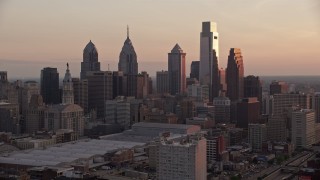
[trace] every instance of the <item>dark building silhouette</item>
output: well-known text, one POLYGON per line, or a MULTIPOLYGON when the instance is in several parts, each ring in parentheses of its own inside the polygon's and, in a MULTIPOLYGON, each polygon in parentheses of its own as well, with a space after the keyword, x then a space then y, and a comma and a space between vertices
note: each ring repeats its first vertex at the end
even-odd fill
POLYGON ((186 90, 186 81, 185 62, 185 58, 186 54, 177 43, 171 51, 171 53, 168 53, 168 60, 169 88, 169 93, 173 95, 180 94, 184 93, 186 90))
POLYGON ((270 95, 278 94, 287 93, 288 93, 288 91, 289 87, 287 83, 282 81, 273 81, 270 85, 270 95))
POLYGON ((260 102, 256 99, 258 98, 243 98, 242 100, 237 103, 237 121, 236 123, 237 127, 246 129, 248 128, 248 124, 254 124, 259 123, 260 109, 260 102))
POLYGON ((219 75, 219 72, 218 61, 215 50, 212 50, 212 78, 212 86, 209 92, 209 98, 211 103, 215 97, 219 97, 219 94, 221 87, 219 75))
POLYGON ((88 104, 88 110, 86 110, 86 112, 90 112, 93 110, 97 113, 97 117, 100 118, 104 118, 105 116, 105 104, 106 100, 112 100, 113 98, 113 75, 111 71, 92 71, 87 73, 87 98, 84 98, 85 100, 87 99, 87 103, 84 104, 88 104))
POLYGON ((227 97, 229 97, 231 101, 235 101, 240 99, 243 98, 244 94, 244 69, 243 58, 241 54, 241 50, 237 48, 230 48, 230 53, 228 57, 228 61, 226 73, 227 89, 227 97))
POLYGON ((169 91, 169 78, 168 71, 163 71, 163 70, 161 71, 157 71, 156 73, 157 93, 161 94, 166 93, 170 92, 169 91))
POLYGON ((253 97, 257 97, 258 99, 258 101, 262 102, 262 85, 259 77, 257 76, 249 75, 244 78, 244 97, 246 98, 253 97))
POLYGON ((89 71, 100 71, 100 62, 98 62, 98 52, 94 44, 93 44, 90 39, 90 42, 88 43, 83 51, 83 62, 81 62, 81 70, 80 77, 81 79, 85 79, 86 77, 86 73, 89 71))
POLYGON ((126 77, 127 86, 125 87, 127 88, 126 92, 126 96, 132 96, 136 97, 137 95, 137 83, 138 67, 137 56, 133 46, 132 42, 129 37, 129 29, 127 29, 127 37, 125 41, 119 56, 118 71, 122 71, 123 73, 126 77))
POLYGON ((113 74, 113 98, 116 98, 118 96, 124 96, 125 94, 126 85, 125 82, 126 82, 125 79, 123 72, 119 71, 114 71, 113 74))
POLYGON ((223 92, 224 96, 227 90, 226 77, 226 69, 222 68, 220 68, 219 70, 220 86, 220 90, 222 94, 223 92))
POLYGON ((57 68, 53 68, 47 67, 42 70, 41 71, 41 94, 43 98, 44 103, 47 104, 58 104, 61 102, 59 86, 59 74, 57 70, 57 68))
POLYGON ((192 61, 190 71, 190 78, 196 78, 199 82, 199 75, 200 65, 200 61, 192 61))

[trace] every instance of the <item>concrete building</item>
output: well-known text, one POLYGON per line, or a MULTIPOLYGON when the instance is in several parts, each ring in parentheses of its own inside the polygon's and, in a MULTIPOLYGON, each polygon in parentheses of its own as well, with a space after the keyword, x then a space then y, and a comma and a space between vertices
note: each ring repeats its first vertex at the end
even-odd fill
POLYGON ((270 85, 270 95, 279 94, 288 93, 289 87, 289 86, 286 82, 280 81, 273 81, 270 85))
POLYGON ((113 98, 113 75, 111 71, 91 71, 86 73, 87 79, 87 91, 88 93, 83 95, 87 95, 87 98, 83 98, 88 101, 84 104, 88 104, 88 108, 85 112, 89 112, 93 110, 96 111, 98 119, 99 118, 104 118, 105 116, 105 104, 106 100, 112 100, 113 98))
POLYGON ((152 94, 149 91, 149 74, 146 72, 145 71, 141 72, 141 73, 137 75, 137 99, 143 99, 147 98, 149 94, 152 94))
POLYGON ((291 139, 296 148, 309 148, 316 142, 315 131, 315 124, 316 126, 315 119, 315 113, 313 110, 309 109, 299 109, 292 112, 292 123, 291 121, 292 129, 292 135, 291 139))
POLYGON ((192 97, 199 101, 201 101, 208 102, 209 100, 209 87, 206 85, 194 84, 187 86, 188 91, 187 92, 189 97, 192 97))
POLYGON ((272 110, 272 114, 275 115, 283 115, 285 112, 286 114, 287 109, 292 107, 293 106, 298 106, 301 108, 306 109, 310 109, 310 95, 308 94, 295 93, 293 94, 275 94, 273 95, 272 110))
POLYGON ((28 109, 26 111, 25 115, 26 129, 26 133, 27 133, 31 134, 44 128, 44 112, 46 109, 46 108, 41 95, 32 95, 29 105, 28 109))
POLYGON ((19 105, 17 104, 13 104, 5 102, 0 101, 0 131, 7 132, 11 132, 14 134, 19 134, 20 132, 20 120, 19 109, 19 105))
POLYGON ((214 118, 216 123, 230 123, 230 109, 231 103, 230 99, 226 97, 221 96, 213 99, 214 113, 214 118))
POLYGON ((225 152, 226 148, 225 144, 224 137, 223 135, 213 135, 215 136, 210 136, 206 137, 207 141, 207 160, 208 164, 210 162, 220 161, 221 160, 221 156, 224 150, 225 152))
POLYGON ((268 141, 282 142, 286 142, 288 140, 289 136, 289 127, 287 127, 287 118, 284 116, 271 116, 273 117, 269 118, 267 125, 267 131, 268 141))
POLYGON ((219 35, 217 31, 217 24, 214 22, 202 22, 202 31, 200 35, 200 72, 199 74, 200 84, 204 85, 208 85, 210 88, 210 100, 211 102, 214 97, 218 97, 220 88, 219 73, 219 65, 218 61, 219 57, 219 35))
POLYGON ((203 180, 207 179, 207 172, 206 154, 206 138, 199 136, 187 136, 187 137, 176 139, 167 139, 165 138, 161 139, 159 143, 157 143, 157 152, 156 154, 158 163, 156 167, 157 173, 157 179, 162 180, 174 179, 177 180, 192 180, 196 179, 199 180, 203 180))
POLYGON ((161 94, 168 93, 169 93, 169 76, 168 71, 163 71, 163 70, 161 71, 157 71, 156 74, 157 88, 156 86, 157 90, 157 93, 161 94))
POLYGON ((193 61, 191 62, 190 73, 190 78, 194 78, 198 80, 199 82, 199 77, 200 65, 200 61, 193 61))
POLYGON ((132 96, 136 97, 137 93, 137 82, 138 68, 137 55, 135 51, 131 40, 129 37, 129 28, 127 28, 127 37, 125 41, 119 56, 118 71, 122 71, 127 78, 127 85, 126 96, 132 96))
POLYGON ((228 63, 226 73, 227 91, 227 97, 229 97, 231 101, 235 101, 240 99, 244 97, 244 64, 243 59, 240 48, 231 48, 230 51, 228 58, 228 63))
POLYGON ((41 71, 41 94, 43 98, 45 104, 58 104, 62 101, 60 99, 59 88, 59 74, 57 70, 57 68, 53 68, 47 67, 42 70, 41 71))
POLYGON ((177 43, 171 51, 171 53, 168 53, 168 69, 169 87, 169 91, 171 95, 182 94, 186 92, 186 67, 185 63, 186 61, 185 57, 186 55, 178 44, 177 43))
POLYGON ((315 112, 315 121, 316 123, 320 123, 320 92, 318 92, 312 95, 312 107, 309 108, 312 108, 315 112))
POLYGON ((86 73, 90 71, 100 71, 100 63, 98 60, 98 51, 94 44, 90 41, 86 46, 83 51, 83 62, 81 62, 81 69, 80 78, 81 80, 86 79, 86 73))
POLYGON ((32 95, 39 95, 40 93, 40 88, 38 82, 34 81, 25 81, 22 89, 21 106, 21 111, 24 116, 25 116, 25 111, 28 109, 29 105, 32 95))
POLYGON ((131 127, 130 118, 130 103, 125 100, 124 97, 119 97, 114 100, 107 100, 106 103, 106 113, 105 121, 108 123, 112 123, 121 125, 124 129, 128 129, 131 127))
POLYGON ((267 141, 267 126, 264 124, 249 124, 248 127, 248 141, 251 146, 252 150, 256 152, 261 152, 262 150, 262 144, 267 141))

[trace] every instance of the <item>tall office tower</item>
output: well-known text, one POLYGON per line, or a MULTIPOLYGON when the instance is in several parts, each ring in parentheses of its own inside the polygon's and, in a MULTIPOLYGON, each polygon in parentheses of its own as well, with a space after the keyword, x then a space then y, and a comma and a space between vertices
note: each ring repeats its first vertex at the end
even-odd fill
POLYGON ((243 58, 241 54, 241 50, 237 48, 230 48, 230 53, 228 57, 228 61, 226 73, 227 91, 227 97, 229 97, 231 101, 236 101, 244 97, 244 67, 243 58))
POLYGON ((206 139, 202 137, 197 137, 187 136, 180 139, 164 139, 157 143, 156 147, 157 149, 156 154, 157 164, 156 168, 157 174, 157 179, 162 180, 174 179, 175 180, 203 180, 207 179, 206 164, 207 166, 206 157, 206 145, 207 147, 206 139))
POLYGON ((122 97, 118 97, 114 100, 107 100, 106 103, 106 119, 105 117, 106 123, 119 124, 122 128, 127 129, 129 129, 131 125, 130 122, 130 103, 123 98, 123 95, 122 97))
POLYGON ((293 106, 298 106, 301 108, 306 109, 310 109, 310 101, 309 94, 303 94, 297 93, 295 94, 275 94, 273 95, 272 112, 273 115, 282 115, 286 113, 287 109, 292 107, 293 106))
POLYGON ((208 85, 210 88, 214 87, 210 91, 210 100, 213 100, 211 99, 218 96, 218 95, 215 89, 221 86, 219 85, 221 84, 215 84, 218 82, 215 82, 218 77, 218 73, 217 68, 218 70, 219 46, 219 35, 217 31, 217 24, 214 22, 202 22, 202 31, 200 35, 200 71, 199 75, 200 83, 204 85, 208 85))
POLYGON ((200 61, 192 61, 190 71, 190 78, 194 78, 198 80, 199 82, 199 75, 200 65, 200 61))
POLYGON ((62 99, 62 103, 65 104, 74 104, 74 91, 73 86, 72 79, 69 68, 69 64, 67 62, 67 68, 64 79, 63 80, 63 87, 62 92, 63 90, 62 99))
POLYGON ((316 142, 315 139, 315 113, 313 110, 307 109, 299 109, 292 112, 292 120, 291 124, 292 126, 292 130, 291 139, 296 148, 309 148, 316 142))
POLYGON ((169 91, 171 95, 181 94, 185 93, 186 89, 186 70, 185 61, 186 61, 185 57, 186 55, 178 44, 177 43, 171 51, 171 53, 168 53, 168 63, 169 91))
POLYGON ((7 72, 5 71, 0 71, 0 100, 5 99, 7 99, 7 87, 9 84, 7 77, 7 72))
POLYGON ((126 83, 124 75, 122 71, 114 71, 113 74, 113 99, 119 96, 125 96, 126 93, 125 92, 126 86, 125 81, 126 83))
POLYGON ((56 68, 47 67, 42 70, 41 71, 41 94, 43 98, 45 104, 58 104, 60 103, 59 84, 59 74, 56 68))
POLYGON ((187 89, 189 90, 187 92, 189 97, 192 97, 199 101, 201 101, 208 102, 209 100, 209 87, 207 85, 193 84, 191 85, 189 85, 187 89))
POLYGON ((259 102, 262 102, 262 85, 259 76, 257 76, 249 75, 244 78, 244 97, 246 98, 253 97, 257 97, 259 102))
POLYGON ((30 101, 29 106, 26 111, 25 115, 26 123, 26 132, 30 134, 34 133, 44 128, 44 112, 46 108, 41 95, 34 94, 33 96, 32 94, 30 101))
POLYGON ((221 90, 220 88, 221 93, 225 94, 227 91, 226 75, 226 70, 224 68, 220 68, 219 70, 219 74, 220 82, 221 90))
POLYGON ((90 39, 90 42, 88 43, 83 51, 83 62, 81 62, 81 70, 80 77, 81 79, 85 79, 86 77, 86 73, 89 71, 100 71, 100 62, 98 62, 98 52, 94 44, 93 44, 90 39))
POLYGON ((248 141, 251 146, 252 150, 255 152, 261 152, 262 150, 262 143, 266 142, 267 140, 267 126, 264 124, 249 124, 248 127, 248 141))
POLYGON ((136 97, 137 93, 136 91, 137 89, 137 83, 138 67, 137 56, 132 43, 129 37, 129 30, 127 27, 127 38, 125 41, 119 56, 118 70, 123 72, 124 74, 127 78, 127 96, 132 96, 136 97))
POLYGON ((73 91, 74 95, 74 104, 76 104, 80 106, 84 109, 84 113, 86 114, 89 113, 88 110, 88 83, 87 79, 80 80, 79 78, 72 78, 73 91))
POLYGON ((214 118, 216 123, 230 123, 230 110, 231 102, 229 98, 222 96, 220 96, 213 99, 214 112, 214 118))
POLYGON ((137 99, 143 99, 148 98, 146 97, 150 94, 149 91, 149 76, 147 72, 144 71, 142 72, 141 73, 137 75, 137 99))
POLYGON ((40 93, 40 88, 38 82, 34 81, 28 81, 24 82, 24 85, 22 89, 21 110, 22 114, 25 115, 25 111, 28 109, 29 105, 32 95, 39 95, 40 93))
POLYGON ((148 80, 148 92, 149 94, 153 94, 153 81, 151 77, 149 77, 148 80))
POLYGON ((287 124, 287 118, 284 116, 272 116, 272 117, 268 119, 267 127, 267 131, 268 141, 285 142, 286 142, 289 134, 287 124))
POLYGON ((156 73, 157 93, 161 94, 166 93, 170 92, 169 91, 169 76, 168 71, 163 71, 163 70, 161 71, 157 71, 156 73))
POLYGON ((289 87, 287 83, 282 81, 273 81, 270 85, 270 95, 271 95, 277 94, 288 93, 289 87))
POLYGON ((243 99, 237 103, 237 120, 236 124, 238 126, 236 127, 248 129, 248 124, 254 124, 259 122, 260 110, 260 102, 256 100, 258 99, 256 98, 245 98, 243 99))
POLYGON ((93 110, 97 113, 97 117, 100 118, 104 118, 105 116, 105 104, 106 100, 112 100, 113 98, 113 75, 111 71, 99 71, 93 72, 95 71, 89 71, 91 72, 87 72, 87 98, 88 110, 85 112, 90 112, 93 110))

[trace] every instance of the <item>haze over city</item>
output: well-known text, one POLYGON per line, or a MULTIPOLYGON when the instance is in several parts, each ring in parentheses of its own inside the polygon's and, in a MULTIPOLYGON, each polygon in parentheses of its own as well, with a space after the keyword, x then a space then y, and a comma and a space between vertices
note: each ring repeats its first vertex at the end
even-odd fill
POLYGON ((192 60, 199 60, 201 21, 213 21, 217 22, 220 39, 220 55, 219 62, 221 67, 226 67, 229 48, 238 47, 242 49, 246 69, 245 74, 268 75, 319 75, 319 55, 320 35, 319 2, 315 0, 294 1, 288 0, 237 1, 233 0, 228 1, 208 0, 195 2, 191 0, 163 0, 159 1, 143 0, 136 0, 81 1, 77 0, 63 1, 48 1, 30 0, 26 1, 6 0, 0 0, 0 68, 7 70, 10 78, 38 78, 43 67, 57 67, 60 73, 64 74, 66 61, 70 63, 70 67, 74 77, 79 76, 83 50, 85 46, 90 40, 94 42, 99 52, 99 58, 102 70, 107 70, 110 63, 110 70, 117 70, 117 64, 122 45, 126 37, 126 25, 130 26, 130 37, 137 53, 139 65, 139 71, 147 70, 151 76, 155 76, 155 70, 167 69, 167 55, 177 42, 187 54, 186 58, 187 74, 189 74, 190 64, 192 60))

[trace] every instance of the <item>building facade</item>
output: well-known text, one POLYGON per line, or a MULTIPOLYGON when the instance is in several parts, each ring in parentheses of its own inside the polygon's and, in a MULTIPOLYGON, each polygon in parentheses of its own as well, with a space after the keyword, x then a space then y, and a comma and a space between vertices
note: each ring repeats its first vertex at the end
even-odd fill
POLYGON ((62 101, 60 101, 59 86, 59 74, 57 70, 57 68, 53 68, 47 67, 42 70, 41 71, 41 94, 43 98, 45 104, 58 104, 62 101))
POLYGON ((86 46, 83 51, 83 62, 81 62, 81 68, 80 79, 86 79, 86 73, 89 71, 100 71, 100 63, 98 60, 98 51, 94 44, 90 41, 86 46))
POLYGON ((161 94, 168 93, 169 93, 169 76, 168 71, 163 71, 163 70, 161 71, 157 71, 156 73, 157 93, 161 94))
POLYGON ((178 44, 177 43, 171 51, 171 53, 168 53, 168 67, 169 87, 169 91, 171 95, 181 94, 185 93, 186 89, 186 70, 185 61, 186 61, 185 57, 186 55, 178 44))

